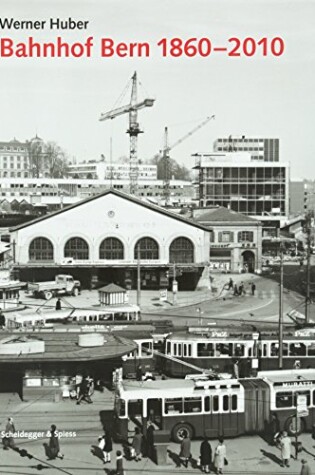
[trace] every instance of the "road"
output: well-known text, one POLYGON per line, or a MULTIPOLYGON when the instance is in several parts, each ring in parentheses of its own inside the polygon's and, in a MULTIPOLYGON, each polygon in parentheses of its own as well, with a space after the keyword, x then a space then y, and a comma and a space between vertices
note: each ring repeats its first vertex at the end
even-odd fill
MULTIPOLYGON (((215 300, 211 300, 198 304, 194 304, 186 307, 176 308, 170 306, 169 309, 158 312, 143 315, 143 318, 169 318, 173 321, 175 325, 195 325, 199 322, 203 324, 221 324, 221 323, 234 325, 242 322, 246 322, 255 325, 260 324, 264 325, 271 324, 277 324, 279 319, 279 284, 269 279, 260 277, 255 280, 256 284, 256 291, 253 297, 249 285, 246 288, 246 296, 236 297, 231 294, 225 297, 215 300)), ((286 314, 293 309, 297 309, 303 313, 304 309, 304 298, 296 292, 284 288, 284 322, 288 324, 292 323, 291 319, 286 314)))

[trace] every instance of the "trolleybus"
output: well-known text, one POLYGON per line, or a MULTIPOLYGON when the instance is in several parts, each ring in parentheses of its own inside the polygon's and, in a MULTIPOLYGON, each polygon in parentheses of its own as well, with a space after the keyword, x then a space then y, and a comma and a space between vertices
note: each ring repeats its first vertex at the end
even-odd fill
POLYGON ((146 381, 140 383, 136 381, 122 381, 116 393, 115 402, 115 436, 120 439, 127 439, 134 423, 141 424, 144 435, 149 419, 158 429, 167 430, 174 441, 180 442, 186 434, 193 438, 206 436, 210 438, 239 436, 245 434, 266 433, 270 426, 272 415, 276 414, 279 420, 281 430, 285 428, 291 436, 311 428, 315 421, 315 369, 290 370, 259 372, 257 378, 251 378, 210 381, 195 381, 191 379, 177 380, 146 381), (296 418, 297 395, 305 395, 307 399, 307 413, 302 417, 296 418))

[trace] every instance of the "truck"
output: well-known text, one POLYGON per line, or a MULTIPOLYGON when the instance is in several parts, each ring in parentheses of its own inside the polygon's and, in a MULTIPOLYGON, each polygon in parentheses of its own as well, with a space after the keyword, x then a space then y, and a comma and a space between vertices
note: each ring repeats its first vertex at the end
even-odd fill
POLYGON ((60 274, 55 276, 55 281, 33 282, 28 282, 27 287, 27 293, 31 294, 37 298, 43 298, 48 300, 55 296, 60 295, 71 295, 75 296, 79 295, 81 287, 80 281, 74 279, 72 275, 64 274, 60 274))

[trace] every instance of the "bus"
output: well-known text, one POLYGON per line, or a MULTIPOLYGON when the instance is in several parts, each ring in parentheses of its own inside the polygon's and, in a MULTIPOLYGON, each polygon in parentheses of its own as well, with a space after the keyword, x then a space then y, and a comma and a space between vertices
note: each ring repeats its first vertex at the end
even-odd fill
MULTIPOLYGON (((279 351, 278 335, 274 333, 249 333, 221 330, 202 329, 198 330, 193 328, 186 331, 180 331, 174 332, 166 337, 164 351, 166 358, 161 361, 165 373, 172 377, 183 377, 187 374, 191 373, 191 369, 186 365, 180 363, 185 362, 205 370, 210 369, 218 373, 228 373, 237 377, 249 377, 252 373, 252 361, 256 360, 257 369, 262 371, 269 370, 274 370, 278 367, 279 351), (237 362, 237 369, 234 367, 237 362)), ((315 331, 298 330, 285 333, 283 339, 283 369, 306 368, 315 366, 315 331)))
POLYGON ((286 429, 291 436, 310 429, 315 422, 315 369, 305 370, 284 370, 259 372, 257 378, 200 381, 189 379, 180 380, 174 379, 154 381, 122 381, 116 390, 114 411, 115 427, 115 435, 118 440, 128 440, 128 436, 132 431, 134 424, 141 425, 143 434, 146 434, 148 421, 154 424, 156 429, 169 431, 172 440, 180 443, 185 435, 191 438, 206 437, 210 438, 227 437, 234 437, 246 434, 263 434, 269 431, 273 414, 278 418, 281 430, 286 429), (296 417, 297 395, 305 395, 307 399, 307 413, 302 417, 296 417))

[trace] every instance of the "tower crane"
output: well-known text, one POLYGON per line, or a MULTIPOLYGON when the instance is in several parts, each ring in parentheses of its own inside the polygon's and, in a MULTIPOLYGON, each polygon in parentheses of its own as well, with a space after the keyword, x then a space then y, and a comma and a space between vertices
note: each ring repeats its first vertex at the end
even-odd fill
POLYGON ((116 118, 118 116, 128 113, 129 115, 129 127, 127 131, 130 137, 130 169, 129 173, 130 183, 129 182, 130 190, 130 194, 136 195, 138 186, 138 156, 137 151, 138 135, 144 132, 139 128, 138 117, 138 111, 146 107, 152 107, 154 103, 155 99, 147 98, 140 102, 138 102, 137 91, 137 72, 134 72, 132 78, 131 99, 129 104, 125 106, 119 107, 102 114, 99 120, 103 121, 116 118))
POLYGON ((199 124, 194 128, 183 136, 170 146, 168 144, 168 129, 169 128, 165 127, 164 136, 164 145, 162 153, 162 157, 164 166, 163 195, 165 200, 165 206, 168 206, 170 203, 170 187, 171 173, 170 154, 170 150, 171 150, 192 135, 201 128, 209 122, 210 120, 215 119, 215 115, 211 115, 213 116, 208 117, 199 124))

